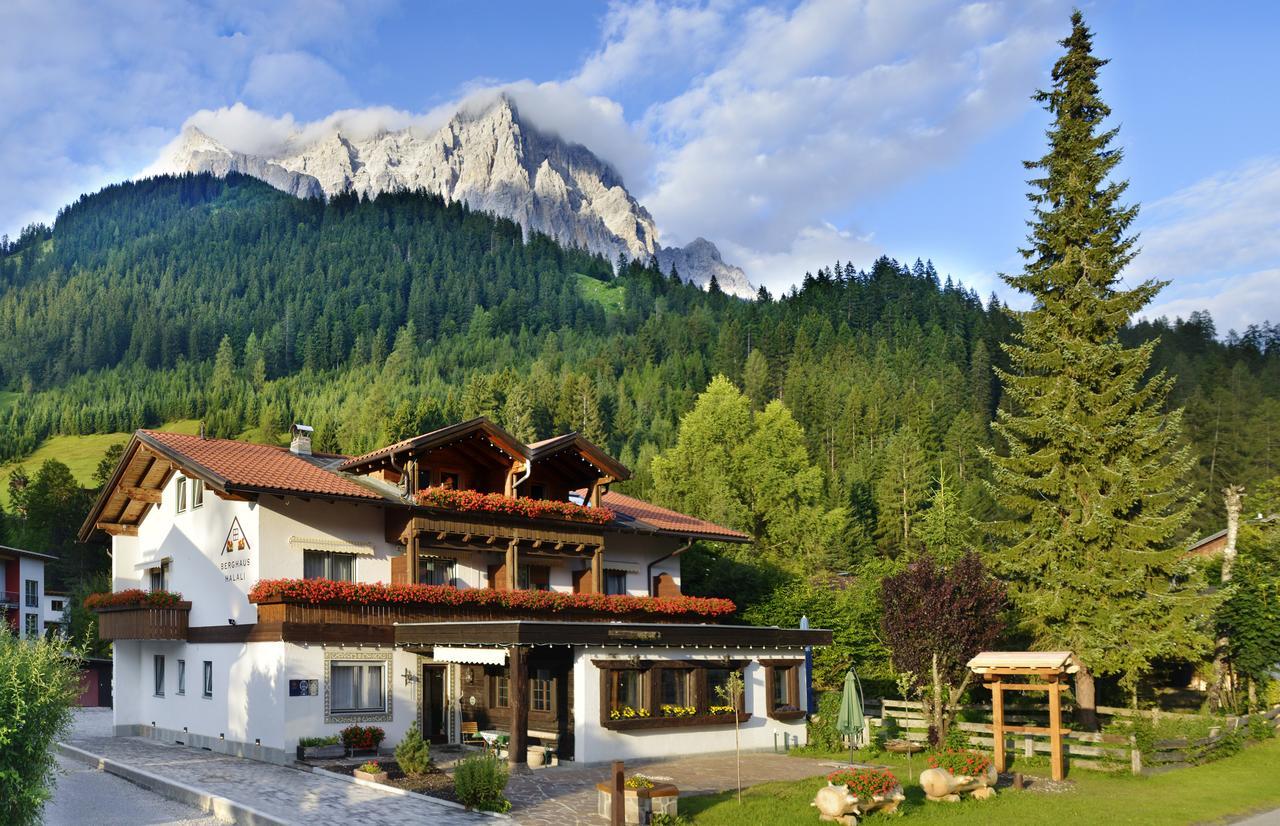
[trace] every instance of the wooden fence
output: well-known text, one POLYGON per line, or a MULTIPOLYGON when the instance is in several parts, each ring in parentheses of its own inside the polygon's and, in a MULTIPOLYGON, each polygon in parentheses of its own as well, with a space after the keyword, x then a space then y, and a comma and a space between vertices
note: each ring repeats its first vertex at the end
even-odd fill
MULTIPOLYGON (((1249 727, 1255 719, 1263 719, 1275 730, 1280 730, 1280 704, 1265 711, 1243 716, 1222 718, 1222 724, 1211 729, 1207 737, 1191 740, 1183 738, 1156 741, 1146 753, 1140 751, 1134 735, 1086 732, 1068 732, 1063 739, 1068 767, 1113 771, 1128 769, 1134 773, 1183 766, 1202 761, 1235 732, 1249 727)), ((926 742, 928 727, 919 702, 868 698, 865 708, 871 737, 887 715, 899 726, 901 737, 919 742, 926 742)), ((1048 710, 1006 705, 1005 720, 1010 724, 1045 727, 1043 732, 1011 734, 1006 736, 1006 753, 1013 757, 1030 757, 1050 754, 1048 710)), ((993 751, 994 742, 991 722, 957 722, 957 727, 967 734, 970 745, 986 751, 993 751)), ((1098 714, 1125 719, 1136 716, 1201 719, 1199 715, 1139 711, 1099 706, 1098 714)), ((962 706, 962 712, 991 712, 990 704, 962 706)))

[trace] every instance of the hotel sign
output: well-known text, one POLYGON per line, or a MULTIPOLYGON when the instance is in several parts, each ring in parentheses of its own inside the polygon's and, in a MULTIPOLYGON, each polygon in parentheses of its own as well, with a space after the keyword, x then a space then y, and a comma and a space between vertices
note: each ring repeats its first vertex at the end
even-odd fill
POLYGON ((632 629, 608 629, 608 638, 613 639, 642 640, 652 641, 661 639, 661 632, 632 629))
POLYGON ((246 580, 246 572, 250 565, 250 545, 236 517, 233 520, 223 544, 220 556, 225 557, 230 554, 232 558, 225 558, 219 563, 219 567, 223 574, 226 582, 240 582, 246 580))

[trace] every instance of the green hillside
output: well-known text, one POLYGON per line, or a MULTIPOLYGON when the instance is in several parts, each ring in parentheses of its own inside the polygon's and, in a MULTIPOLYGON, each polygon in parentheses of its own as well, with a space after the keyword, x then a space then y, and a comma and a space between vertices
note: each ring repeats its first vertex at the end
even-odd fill
MULTIPOLYGON (((104 453, 111 445, 128 441, 132 432, 57 436, 44 440, 37 449, 15 461, 0 466, 0 508, 9 506, 8 483, 14 469, 24 467, 28 473, 34 473, 45 460, 55 459, 68 466, 76 480, 85 487, 92 487, 94 472, 104 453)), ((167 423, 157 428, 164 431, 191 434, 199 433, 199 420, 186 420, 167 423)))

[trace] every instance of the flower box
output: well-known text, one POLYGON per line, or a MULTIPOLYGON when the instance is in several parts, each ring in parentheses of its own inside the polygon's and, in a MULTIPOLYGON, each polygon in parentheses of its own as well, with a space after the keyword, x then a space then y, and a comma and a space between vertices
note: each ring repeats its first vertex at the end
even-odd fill
POLYGON ((887 770, 851 767, 833 772, 827 777, 828 785, 817 792, 811 806, 818 809, 821 820, 855 826, 860 818, 877 811, 889 814, 896 813, 899 805, 905 798, 901 784, 892 773, 887 770))
POLYGON ((386 782, 388 778, 388 773, 379 767, 379 771, 369 771, 363 766, 352 771, 353 775, 358 779, 380 783, 386 782))
POLYGON ((415 502, 421 506, 460 512, 471 512, 503 515, 537 519, 552 519, 596 525, 607 525, 613 521, 614 513, 608 508, 587 506, 565 501, 514 497, 496 493, 482 493, 477 491, 431 487, 418 491, 414 496, 415 502))
MULTIPOLYGON (((275 617, 274 621, 349 622, 357 624, 414 620, 413 615, 462 616, 475 619, 562 617, 573 619, 589 617, 651 622, 674 618, 718 619, 732 614, 737 608, 730 599, 693 597, 651 597, 528 590, 500 590, 485 588, 461 588, 441 585, 337 582, 331 580, 276 579, 259 581, 250 590, 248 601, 260 605, 312 606, 328 610, 371 614, 363 619, 275 617)), ((260 610, 259 621, 267 621, 260 610)))
POLYGON ((98 636, 104 640, 187 640, 191 602, 182 600, 182 594, 165 591, 144 591, 140 589, 128 589, 123 591, 92 594, 85 598, 85 607, 98 613, 98 636))
POLYGON ((674 728, 692 728, 733 725, 736 721, 740 724, 750 719, 751 714, 746 712, 736 713, 720 713, 714 714, 706 713, 689 716, 654 716, 603 720, 601 724, 604 728, 616 731, 623 731, 674 728))
MULTIPOLYGON (((667 815, 673 818, 678 817, 678 803, 679 791, 676 786, 664 783, 655 783, 649 788, 627 788, 623 789, 624 799, 624 824, 638 824, 649 823, 654 815, 667 815)), ((611 817, 613 791, 609 783, 602 782, 597 784, 597 814, 607 819, 611 817)))
POLYGON ((346 748, 340 743, 321 746, 297 746, 297 760, 315 760, 338 759, 346 757, 346 748))

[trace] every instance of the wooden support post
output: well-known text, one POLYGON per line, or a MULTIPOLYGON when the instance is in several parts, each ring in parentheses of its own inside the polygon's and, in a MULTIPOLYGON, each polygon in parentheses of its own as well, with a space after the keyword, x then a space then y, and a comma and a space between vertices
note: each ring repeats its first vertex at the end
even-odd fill
POLYGON ((612 765, 611 790, 611 813, 610 820, 611 826, 624 826, 625 820, 625 769, 623 761, 614 761, 612 765))
POLYGON ((1131 771, 1132 775, 1141 775, 1143 771, 1142 754, 1138 747, 1135 735, 1130 735, 1129 740, 1131 771))
POLYGON ((508 544, 506 555, 505 570, 507 581, 506 586, 508 590, 517 590, 519 586, 518 565, 518 540, 513 538, 508 544))
POLYGON ((597 594, 604 593, 603 550, 603 546, 600 546, 594 551, 591 562, 591 592, 597 594))
POLYGON ((524 646, 513 645, 508 647, 509 683, 509 698, 511 717, 508 756, 508 764, 513 767, 527 763, 529 702, 530 701, 527 660, 527 650, 524 646))
POLYGON ((1065 775, 1062 737, 1063 733, 1061 715, 1061 697, 1062 683, 1055 676, 1050 684, 1049 692, 1050 720, 1051 760, 1051 778, 1056 781, 1061 781, 1065 775))
POLYGON ((992 693, 993 735, 993 760, 997 771, 1002 772, 1006 770, 1003 694, 1003 685, 998 679, 990 684, 992 693))

